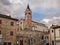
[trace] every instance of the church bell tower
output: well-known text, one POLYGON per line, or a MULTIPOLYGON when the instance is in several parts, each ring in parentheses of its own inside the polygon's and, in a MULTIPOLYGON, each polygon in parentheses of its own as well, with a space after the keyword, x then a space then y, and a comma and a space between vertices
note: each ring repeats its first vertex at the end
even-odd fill
POLYGON ((32 12, 29 6, 29 4, 28 4, 26 9, 25 12, 25 18, 26 26, 30 28, 32 27, 32 12))

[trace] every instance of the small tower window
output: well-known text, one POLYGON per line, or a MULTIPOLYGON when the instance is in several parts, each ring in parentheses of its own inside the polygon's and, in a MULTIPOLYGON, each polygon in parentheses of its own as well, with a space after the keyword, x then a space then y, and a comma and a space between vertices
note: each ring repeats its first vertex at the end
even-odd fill
POLYGON ((30 15, 32 14, 30 13, 29 13, 30 15))

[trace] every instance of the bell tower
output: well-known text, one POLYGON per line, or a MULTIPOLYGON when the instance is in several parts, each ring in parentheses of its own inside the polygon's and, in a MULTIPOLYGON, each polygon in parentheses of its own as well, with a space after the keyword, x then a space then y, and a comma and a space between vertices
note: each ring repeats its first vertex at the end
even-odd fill
POLYGON ((29 6, 29 4, 28 4, 26 9, 25 12, 25 20, 27 27, 31 28, 32 26, 32 12, 29 6))

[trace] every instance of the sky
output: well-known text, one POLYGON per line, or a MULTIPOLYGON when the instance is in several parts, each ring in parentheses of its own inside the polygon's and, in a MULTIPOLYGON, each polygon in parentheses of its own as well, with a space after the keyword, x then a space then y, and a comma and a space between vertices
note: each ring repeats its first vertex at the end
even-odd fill
POLYGON ((35 21, 46 24, 48 26, 54 24, 60 24, 60 0, 0 0, 0 14, 3 14, 10 15, 14 18, 16 18, 20 19, 25 17, 25 11, 27 7, 28 3, 29 3, 30 8, 32 11, 32 19, 35 21))

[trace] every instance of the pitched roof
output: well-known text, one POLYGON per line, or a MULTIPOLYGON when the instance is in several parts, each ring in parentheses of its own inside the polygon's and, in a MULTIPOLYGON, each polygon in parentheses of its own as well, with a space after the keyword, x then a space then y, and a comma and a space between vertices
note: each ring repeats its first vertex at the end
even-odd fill
MULTIPOLYGON (((38 25, 43 26, 47 28, 48 28, 45 24, 34 21, 31 22, 34 23, 38 25)), ((25 21, 25 19, 21 19, 20 22, 21 20, 25 21)))
POLYGON ((55 29, 60 28, 60 26, 58 25, 53 25, 49 28, 55 29))
POLYGON ((5 14, 0 14, 0 17, 3 18, 9 19, 17 21, 19 20, 11 17, 12 16, 3 15, 5 14))
POLYGON ((37 24, 38 25, 43 26, 48 28, 45 24, 33 21, 32 22, 37 24))

